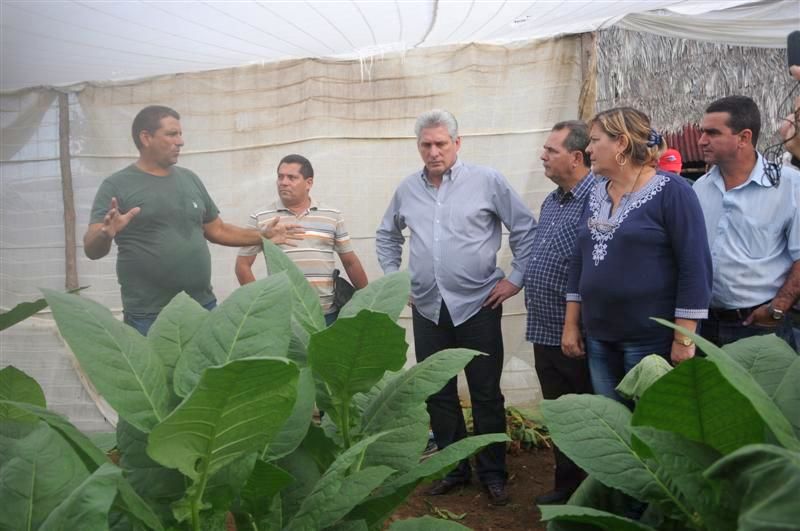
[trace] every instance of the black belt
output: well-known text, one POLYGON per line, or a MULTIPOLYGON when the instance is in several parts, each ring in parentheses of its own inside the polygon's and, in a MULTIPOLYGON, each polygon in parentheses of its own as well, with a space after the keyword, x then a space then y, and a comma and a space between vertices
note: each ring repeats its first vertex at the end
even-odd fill
POLYGON ((736 309, 717 309, 713 308, 709 309, 709 318, 721 321, 743 321, 755 310, 764 304, 760 304, 752 307, 736 309))

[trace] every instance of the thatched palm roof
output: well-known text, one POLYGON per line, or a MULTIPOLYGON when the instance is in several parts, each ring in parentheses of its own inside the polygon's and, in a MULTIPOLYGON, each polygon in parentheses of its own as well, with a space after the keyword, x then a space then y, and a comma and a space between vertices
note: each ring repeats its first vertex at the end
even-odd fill
POLYGON ((628 104, 647 113, 657 129, 670 132, 678 131, 684 123, 699 123, 706 105, 718 98, 734 94, 751 96, 758 103, 762 116, 762 132, 760 146, 774 143, 777 119, 788 114, 790 102, 784 100, 793 85, 786 66, 786 49, 752 48, 666 37, 612 28, 599 33, 597 48, 597 109, 601 110, 628 104))

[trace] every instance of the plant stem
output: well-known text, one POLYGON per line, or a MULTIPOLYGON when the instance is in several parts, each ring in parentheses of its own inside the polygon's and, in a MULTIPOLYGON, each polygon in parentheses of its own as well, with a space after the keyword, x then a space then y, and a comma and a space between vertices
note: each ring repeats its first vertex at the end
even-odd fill
POLYGON ((343 441, 345 446, 345 450, 351 447, 349 419, 350 415, 349 406, 349 400, 343 403, 343 406, 340 412, 341 425, 343 441))

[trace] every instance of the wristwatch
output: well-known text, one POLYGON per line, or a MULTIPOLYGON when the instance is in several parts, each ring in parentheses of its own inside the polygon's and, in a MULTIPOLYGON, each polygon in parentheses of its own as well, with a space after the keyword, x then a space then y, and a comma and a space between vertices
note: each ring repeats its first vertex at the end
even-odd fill
POLYGON ((776 308, 771 304, 769 304, 767 309, 769 313, 773 320, 778 321, 782 320, 784 318, 785 312, 782 310, 776 308))
POLYGON ((690 338, 686 336, 683 337, 674 339, 675 342, 684 346, 687 347, 694 345, 694 341, 690 338))

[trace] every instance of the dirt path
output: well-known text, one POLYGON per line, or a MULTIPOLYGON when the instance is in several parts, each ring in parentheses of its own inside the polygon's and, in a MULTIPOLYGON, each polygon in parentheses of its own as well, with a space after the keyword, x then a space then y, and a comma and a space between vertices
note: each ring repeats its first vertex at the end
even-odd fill
POLYGON ((462 489, 457 489, 450 494, 436 497, 422 495, 429 485, 421 485, 396 512, 392 519, 402 519, 419 516, 430 515, 436 516, 436 507, 443 512, 447 511, 455 516, 465 515, 458 522, 476 531, 545 531, 546 525, 540 521, 540 514, 533 501, 536 496, 548 491, 552 488, 554 462, 551 449, 523 451, 515 455, 507 455, 507 464, 510 477, 508 485, 511 502, 506 507, 495 507, 488 504, 487 497, 475 482, 462 489))

